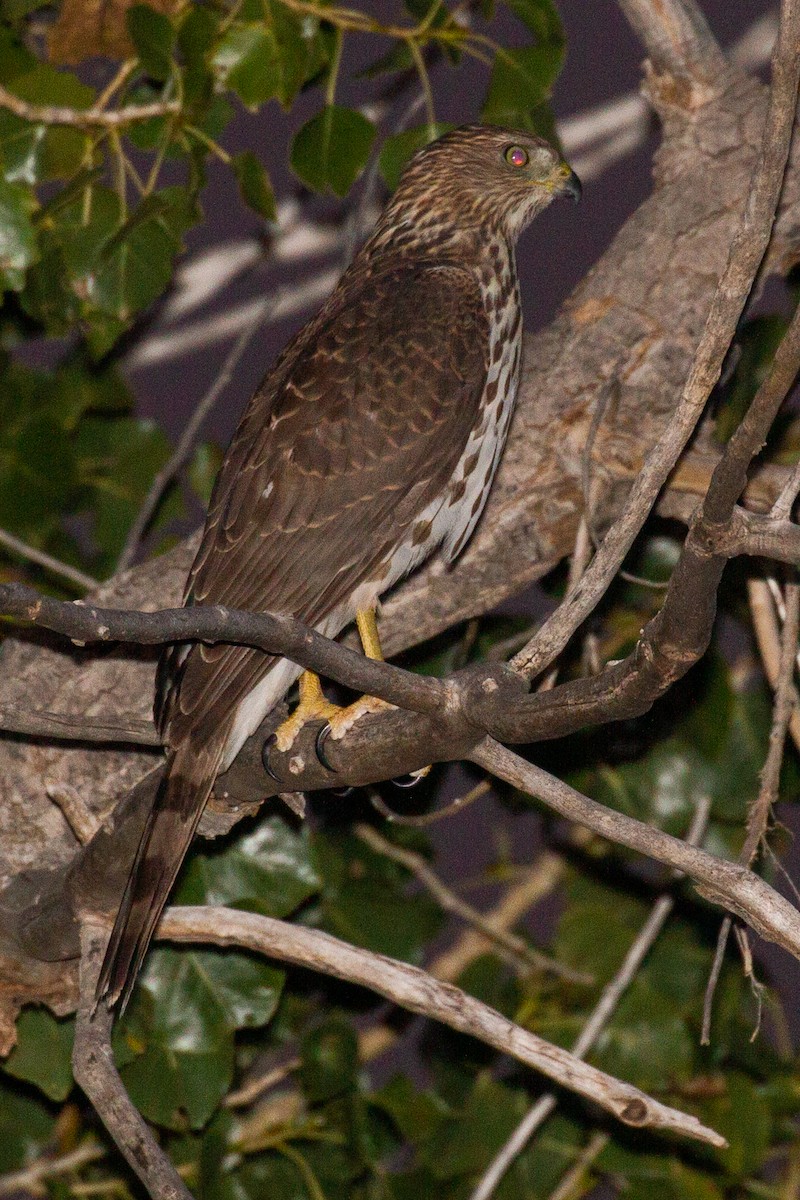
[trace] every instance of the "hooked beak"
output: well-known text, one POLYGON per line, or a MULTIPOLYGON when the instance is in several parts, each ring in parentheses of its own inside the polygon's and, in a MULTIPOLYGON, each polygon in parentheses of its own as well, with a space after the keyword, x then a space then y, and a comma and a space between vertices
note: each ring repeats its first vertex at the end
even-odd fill
POLYGON ((572 169, 564 162, 558 170, 559 181, 556 186, 556 190, 558 194, 569 197, 573 201, 578 202, 582 196, 582 186, 578 177, 572 169))

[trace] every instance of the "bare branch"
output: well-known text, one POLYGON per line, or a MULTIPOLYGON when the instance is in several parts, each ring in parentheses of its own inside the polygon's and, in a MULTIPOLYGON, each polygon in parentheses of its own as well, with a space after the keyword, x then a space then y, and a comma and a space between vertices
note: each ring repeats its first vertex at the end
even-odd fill
POLYGON ((354 827, 355 835, 377 852, 400 864, 413 873, 445 912, 449 912, 482 933, 500 954, 511 961, 517 970, 529 972, 534 968, 574 983, 587 984, 593 983, 593 977, 585 972, 577 971, 533 948, 521 937, 493 926, 479 911, 456 895, 432 870, 421 855, 390 842, 371 826, 361 823, 354 827))
POLYGON ((619 0, 620 6, 635 32, 642 42, 656 71, 691 79, 699 83, 711 83, 726 70, 726 60, 703 15, 693 0, 627 0, 619 0))
MULTIPOLYGON (((773 690, 777 689, 780 671, 781 639, 774 603, 767 580, 751 577, 747 582, 748 602, 759 652, 767 679, 773 690)), ((793 698, 794 705, 789 724, 789 730, 796 747, 800 752, 800 697, 795 690, 793 698)))
POLYGON ((92 590, 98 586, 98 581, 94 578, 81 570, 63 562, 35 547, 31 546, 4 529, 0 529, 0 543, 13 553, 44 568, 52 574, 62 578, 75 585, 82 590, 92 590))
POLYGON ((35 709, 25 710, 18 706, 4 705, 0 710, 0 731, 25 735, 30 737, 101 744, 111 744, 161 747, 161 741, 151 721, 145 721, 132 717, 112 722, 104 722, 98 718, 79 714, 67 714, 35 709))
POLYGON ((192 1200, 191 1195, 164 1151, 159 1146, 152 1132, 129 1098, 114 1064, 110 1041, 113 1014, 103 1005, 95 1006, 96 983, 108 938, 108 928, 84 923, 81 932, 81 998, 77 1016, 73 1057, 74 1077, 84 1091, 130 1166, 154 1200, 192 1200))
MULTIPOLYGON (((574 1054, 582 1058, 591 1050, 616 1009, 624 993, 633 981, 649 951, 658 937, 674 906, 674 897, 667 892, 659 897, 614 976, 604 988, 597 1003, 572 1048, 574 1054)), ((488 1200, 515 1159, 522 1151, 534 1133, 554 1110, 557 1104, 557 1097, 552 1092, 542 1096, 526 1115, 489 1166, 469 1200, 488 1200)), ((698 806, 686 839, 687 845, 698 845, 705 831, 710 811, 710 800, 706 797, 698 806)))
POLYGON ((99 107, 76 109, 58 106, 34 105, 20 98, 0 85, 0 107, 8 110, 25 120, 46 125, 64 126, 81 129, 100 127, 115 129, 134 123, 180 112, 182 106, 178 100, 170 100, 140 105, 132 105, 116 110, 110 110, 99 107))
POLYGON ((22 1169, 0 1176, 0 1195, 10 1194, 25 1195, 35 1194, 44 1181, 68 1174, 102 1158, 107 1154, 105 1148, 94 1141, 90 1141, 54 1158, 49 1156, 39 1158, 22 1169))
POLYGON ((800 72, 800 58, 795 51, 800 37, 800 3, 796 0, 784 0, 779 35, 772 61, 772 85, 761 153, 754 171, 744 217, 730 248, 727 266, 720 281, 676 413, 649 456, 627 500, 623 513, 612 527, 577 588, 512 661, 513 668, 531 678, 546 668, 557 656, 606 591, 700 418, 709 394, 717 380, 745 302, 769 242, 791 140, 800 72))
MULTIPOLYGON (((752 865, 765 836, 774 805, 778 798, 781 766, 783 762, 786 736, 797 697, 793 684, 800 627, 800 586, 791 583, 786 590, 786 611, 768 751, 762 771, 759 790, 748 812, 746 837, 739 855, 739 862, 748 867, 752 865)), ((732 924, 731 918, 726 916, 720 931, 704 1000, 701 1044, 709 1044, 713 1000, 732 924)))
POLYGON ((447 688, 441 681, 367 658, 315 632, 296 619, 283 615, 247 613, 218 606, 193 606, 157 612, 129 612, 81 604, 63 604, 19 584, 0 585, 0 611, 62 633, 81 646, 89 642, 108 643, 118 641, 157 645, 177 641, 231 642, 282 655, 350 687, 411 710, 436 714, 447 698, 447 688))
POLYGON ((622 1083, 520 1027, 451 984, 440 983, 420 969, 350 945, 322 932, 255 914, 217 907, 182 906, 168 910, 160 923, 158 937, 181 942, 210 942, 217 945, 233 945, 324 973, 364 987, 413 1012, 442 1021, 453 1029, 470 1035, 536 1069, 561 1085, 600 1106, 626 1124, 668 1130, 717 1146, 725 1145, 724 1139, 691 1116, 671 1109, 630 1085, 622 1083))
POLYGON ((116 572, 124 570, 133 562, 140 543, 157 508, 167 488, 178 475, 191 457, 200 429, 228 384, 236 367, 250 342, 266 318, 272 303, 271 297, 264 297, 249 316, 248 320, 223 362, 214 380, 195 408, 180 437, 170 458, 157 473, 130 529, 116 566, 116 572))
POLYGON ((779 945, 800 959, 800 912, 763 880, 739 864, 724 860, 683 842, 660 830, 597 803, 488 737, 470 756, 471 760, 527 794, 536 798, 568 820, 577 822, 609 840, 641 853, 686 874, 704 898, 736 913, 762 937, 779 945))

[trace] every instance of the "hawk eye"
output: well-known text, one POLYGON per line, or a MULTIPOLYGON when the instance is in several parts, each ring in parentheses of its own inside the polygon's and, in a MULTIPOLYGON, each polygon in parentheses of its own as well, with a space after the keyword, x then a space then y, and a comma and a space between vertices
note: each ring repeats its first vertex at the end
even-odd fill
POLYGON ((529 164, 529 154, 522 146, 512 145, 505 149, 504 156, 506 162, 515 167, 520 168, 529 164))

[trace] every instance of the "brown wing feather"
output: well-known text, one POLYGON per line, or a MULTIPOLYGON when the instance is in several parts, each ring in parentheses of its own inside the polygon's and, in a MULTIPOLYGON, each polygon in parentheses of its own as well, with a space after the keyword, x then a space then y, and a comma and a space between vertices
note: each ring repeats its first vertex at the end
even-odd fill
MULTIPOLYGON (((477 417, 487 371, 488 325, 475 275, 452 263, 398 263, 341 287, 288 351, 253 398, 228 453, 213 496, 203 540, 186 589, 191 600, 259 611, 287 611, 311 624, 319 623, 383 562, 431 501, 444 492, 477 417)), ((201 725, 210 736, 268 671, 273 660, 253 651, 220 646, 195 649, 184 664, 179 688, 162 700, 163 723, 173 746, 201 725)))
MULTIPOLYGON (((218 603, 242 609, 290 612, 312 625, 321 622, 381 566, 429 503, 443 495, 478 416, 487 371, 488 326, 475 276, 453 263, 390 264, 376 274, 369 266, 348 274, 323 310, 286 351, 251 402, 233 440, 216 485, 201 545, 187 584, 186 602, 218 603)), ((162 659, 156 705, 157 722, 173 752, 140 844, 103 964, 98 993, 113 1002, 127 997, 218 772, 236 709, 277 660, 242 647, 203 646, 175 649, 162 659)))

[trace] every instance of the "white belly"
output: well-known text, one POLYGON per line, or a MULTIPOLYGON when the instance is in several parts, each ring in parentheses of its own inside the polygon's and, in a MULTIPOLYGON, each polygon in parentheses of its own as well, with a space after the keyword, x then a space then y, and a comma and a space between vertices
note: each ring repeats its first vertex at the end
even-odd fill
MULTIPOLYGON (((501 298, 491 284, 482 287, 484 301, 491 318, 492 334, 489 351, 489 365, 480 422, 472 431, 444 495, 417 517, 418 522, 431 522, 430 533, 422 545, 414 544, 411 537, 394 553, 390 572, 377 583, 366 584, 316 628, 328 637, 334 637, 355 618, 356 611, 375 606, 379 596, 441 546, 448 561, 454 560, 467 544, 483 511, 506 439, 516 397, 520 368, 522 333, 519 295, 513 261, 509 262, 512 284, 508 295, 501 298)), ((239 705, 220 771, 225 771, 268 713, 276 706, 302 672, 302 668, 283 658, 239 705)), ((505 245, 494 248, 500 255, 507 253, 505 245)))

